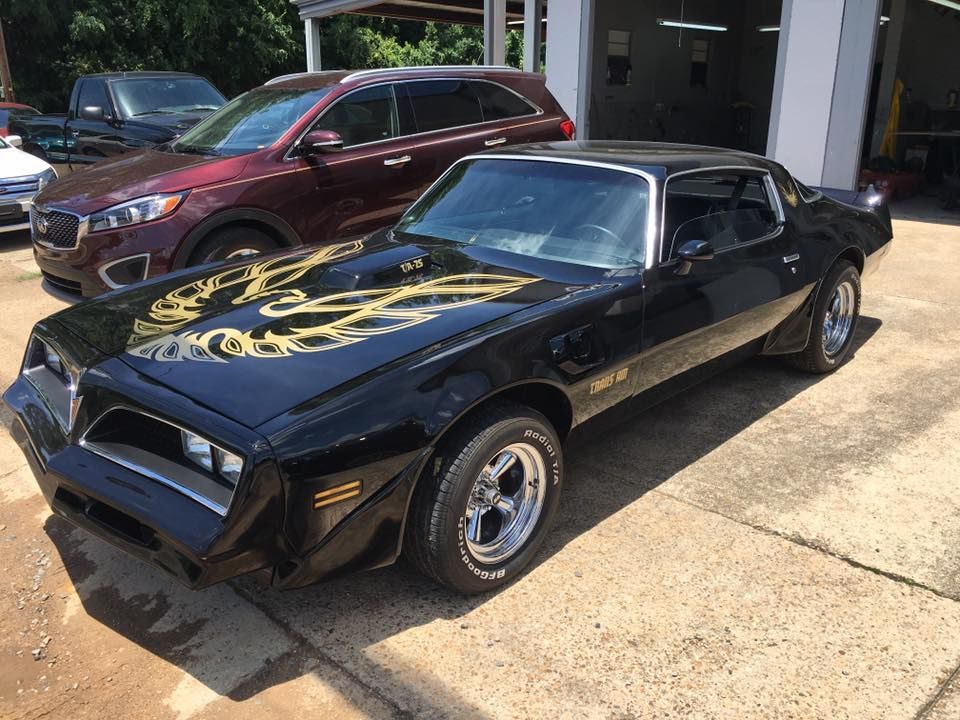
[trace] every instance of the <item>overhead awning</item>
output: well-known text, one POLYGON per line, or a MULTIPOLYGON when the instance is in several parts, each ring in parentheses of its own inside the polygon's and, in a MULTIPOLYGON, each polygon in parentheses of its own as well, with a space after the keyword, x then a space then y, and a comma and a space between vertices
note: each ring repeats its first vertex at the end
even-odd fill
MULTIPOLYGON (((300 19, 320 18, 343 13, 351 13, 405 19, 472 25, 483 25, 484 0, 443 0, 439 2, 433 2, 429 0, 393 0, 389 2, 378 2, 374 0, 293 0, 298 7, 300 19)), ((522 21, 524 14, 524 3, 520 1, 507 1, 506 6, 507 21, 522 21)))

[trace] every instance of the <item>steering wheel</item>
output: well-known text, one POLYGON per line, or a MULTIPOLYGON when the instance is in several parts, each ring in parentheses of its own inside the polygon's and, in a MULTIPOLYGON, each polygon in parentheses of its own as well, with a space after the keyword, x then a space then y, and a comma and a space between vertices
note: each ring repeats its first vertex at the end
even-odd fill
POLYGON ((607 236, 612 239, 615 243, 619 244, 621 242, 621 238, 613 232, 602 226, 595 224, 581 224, 573 229, 573 233, 576 234, 583 230, 591 230, 607 236))

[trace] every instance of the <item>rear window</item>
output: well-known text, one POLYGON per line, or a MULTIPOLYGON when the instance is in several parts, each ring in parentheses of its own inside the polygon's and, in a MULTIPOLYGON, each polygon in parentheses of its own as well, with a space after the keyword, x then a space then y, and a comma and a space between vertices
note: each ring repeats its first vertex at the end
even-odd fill
POLYGON ((488 121, 507 119, 535 114, 538 110, 524 99, 509 89, 493 83, 484 81, 471 81, 471 85, 479 98, 484 119, 488 121))
POLYGON ((468 81, 457 79, 410 82, 405 83, 413 109, 417 126, 419 132, 425 132, 463 126, 483 122, 484 118, 479 99, 468 81))

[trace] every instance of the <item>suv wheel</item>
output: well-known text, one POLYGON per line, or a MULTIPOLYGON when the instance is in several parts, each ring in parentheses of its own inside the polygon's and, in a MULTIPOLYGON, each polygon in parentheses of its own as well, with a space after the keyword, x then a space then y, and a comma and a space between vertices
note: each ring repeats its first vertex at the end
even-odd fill
POLYGON ((198 265, 217 261, 241 258, 277 249, 277 245, 269 235, 257 229, 243 226, 228 226, 214 231, 200 242, 192 254, 188 263, 189 266, 198 265))
POLYGON ((405 531, 404 554, 421 572, 459 593, 472 594, 493 590, 520 575, 536 553, 556 516, 564 471, 559 440, 552 426, 539 412, 515 403, 497 403, 479 411, 438 448, 435 465, 420 479, 413 499, 405 531))

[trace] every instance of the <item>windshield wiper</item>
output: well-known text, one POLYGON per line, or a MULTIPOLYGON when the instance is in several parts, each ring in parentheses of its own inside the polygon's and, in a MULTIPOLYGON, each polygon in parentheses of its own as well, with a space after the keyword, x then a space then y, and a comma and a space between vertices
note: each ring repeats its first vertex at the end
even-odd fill
POLYGON ((163 115, 176 114, 172 111, 162 110, 151 110, 135 113, 134 113, 129 117, 136 117, 150 115, 163 115))
POLYGON ((223 154, 211 148, 206 148, 191 146, 179 147, 171 148, 173 152, 183 154, 191 154, 209 156, 218 156, 223 154))

